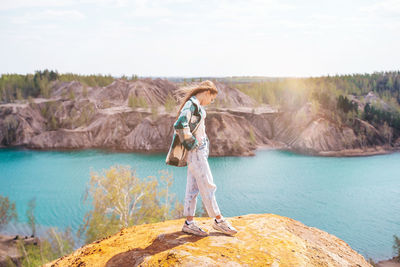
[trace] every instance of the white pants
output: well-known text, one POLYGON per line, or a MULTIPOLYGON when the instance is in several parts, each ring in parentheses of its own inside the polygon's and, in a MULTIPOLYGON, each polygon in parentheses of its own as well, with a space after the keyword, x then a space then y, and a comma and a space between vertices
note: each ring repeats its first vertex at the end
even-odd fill
POLYGON ((215 197, 215 192, 217 188, 213 181, 213 177, 208 163, 209 147, 209 141, 206 136, 200 143, 200 146, 195 149, 188 151, 187 164, 188 168, 187 175, 187 181, 183 216, 194 216, 197 202, 197 196, 200 191, 202 200, 209 217, 215 217, 221 214, 215 197))

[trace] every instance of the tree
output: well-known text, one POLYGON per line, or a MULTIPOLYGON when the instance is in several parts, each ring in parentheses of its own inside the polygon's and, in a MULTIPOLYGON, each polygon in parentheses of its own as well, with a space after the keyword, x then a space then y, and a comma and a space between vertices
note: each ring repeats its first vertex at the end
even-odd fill
POLYGON ((49 81, 48 82, 47 78, 41 78, 37 80, 38 88, 40 89, 40 93, 42 97, 47 98, 49 98, 50 97, 51 89, 49 81))
POLYGON ((7 145, 11 145, 16 139, 17 133, 16 135, 19 124, 18 117, 14 114, 12 114, 5 117, 5 119, 3 121, 5 132, 3 132, 4 138, 3 142, 7 145))
POLYGON ((152 223, 172 218, 176 218, 182 214, 178 211, 182 209, 178 203, 173 204, 173 195, 170 194, 168 189, 172 184, 172 175, 165 171, 162 172, 161 180, 166 183, 167 187, 163 190, 158 190, 158 182, 155 176, 149 176, 143 180, 137 177, 135 169, 132 171, 129 166, 124 166, 116 165, 100 174, 96 172, 91 171, 91 177, 83 199, 86 201, 90 195, 92 199, 93 209, 86 213, 83 224, 79 227, 78 234, 79 237, 85 237, 85 242, 89 243, 93 241, 116 232, 125 227, 145 223, 152 223), (166 198, 164 204, 160 201, 162 197, 166 198), (175 211, 170 211, 170 207, 175 207, 175 211))
POLYGON ((22 94, 21 89, 17 88, 16 91, 16 97, 18 100, 22 100, 23 98, 22 94))
POLYGON ((371 121, 372 119, 371 110, 371 106, 368 102, 364 107, 364 112, 362 117, 364 120, 371 121))
POLYGON ((169 190, 173 183, 173 174, 165 170, 160 170, 159 173, 161 174, 160 179, 163 185, 163 189, 159 192, 160 196, 161 197, 165 199, 164 203, 165 203, 162 207, 163 216, 162 220, 166 220, 171 219, 183 217, 183 205, 177 201, 175 203, 175 207, 171 210, 173 199, 174 201, 175 195, 176 194, 171 194, 169 190))
POLYGON ((389 126, 387 122, 385 121, 383 124, 382 129, 382 133, 388 142, 389 146, 391 145, 392 141, 393 133, 393 129, 389 126))
POLYGON ((4 197, 0 195, 0 230, 6 226, 7 224, 13 220, 17 221, 16 220, 18 219, 15 202, 10 202, 8 197, 4 197))
POLYGON ((70 228, 68 227, 62 232, 56 228, 52 227, 47 230, 47 231, 43 237, 38 242, 30 243, 25 243, 25 239, 17 239, 17 248, 21 257, 19 266, 27 266, 31 267, 35 266, 41 266, 53 260, 61 257, 72 252, 74 249, 75 242, 70 228))
POLYGON ((64 231, 64 232, 59 231, 56 227, 51 227, 47 232, 47 237, 44 241, 49 242, 53 252, 54 253, 56 258, 58 258, 70 253, 74 250, 74 246, 75 242, 73 236, 72 231, 70 227, 66 227, 64 231))
POLYGON ((270 90, 266 90, 265 93, 265 98, 266 98, 264 102, 265 102, 271 105, 276 105, 277 103, 276 97, 274 92, 271 88, 270 90))
POLYGON ((36 206, 36 198, 32 198, 28 203, 28 208, 26 212, 26 215, 28 219, 28 223, 32 231, 32 235, 35 236, 36 234, 36 220, 34 215, 34 211, 36 206))
POLYGON ((400 238, 395 235, 393 235, 394 239, 394 243, 393 248, 394 250, 398 261, 400 262, 400 238))

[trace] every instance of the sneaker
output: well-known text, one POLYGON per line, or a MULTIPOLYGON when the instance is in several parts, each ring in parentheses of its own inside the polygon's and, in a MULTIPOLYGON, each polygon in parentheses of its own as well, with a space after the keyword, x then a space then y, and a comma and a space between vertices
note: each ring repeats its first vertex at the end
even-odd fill
POLYGON ((214 222, 212 226, 214 229, 222 232, 229 235, 233 235, 237 233, 237 229, 236 229, 225 219, 222 221, 218 223, 216 219, 214 219, 214 222))
POLYGON ((182 228, 182 230, 183 232, 192 234, 200 236, 208 236, 208 233, 198 226, 196 224, 194 220, 191 224, 188 224, 185 219, 185 222, 182 228))

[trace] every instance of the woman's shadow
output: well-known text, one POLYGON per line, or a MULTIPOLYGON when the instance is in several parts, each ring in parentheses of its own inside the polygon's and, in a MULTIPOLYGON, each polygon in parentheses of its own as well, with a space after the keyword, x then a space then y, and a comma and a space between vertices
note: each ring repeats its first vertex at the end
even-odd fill
MULTIPOLYGON (((162 234, 158 235, 154 240, 148 247, 144 248, 136 248, 116 255, 111 258, 106 264, 107 267, 111 267, 115 266, 122 267, 127 266, 131 267, 133 266, 137 266, 142 263, 145 257, 159 253, 163 251, 168 250, 175 247, 188 242, 195 242, 205 237, 201 236, 189 235, 181 231, 171 232, 173 233, 162 234), (185 237, 179 237, 183 235, 185 237)), ((208 235, 224 235, 223 233, 219 233, 213 232, 208 235)))

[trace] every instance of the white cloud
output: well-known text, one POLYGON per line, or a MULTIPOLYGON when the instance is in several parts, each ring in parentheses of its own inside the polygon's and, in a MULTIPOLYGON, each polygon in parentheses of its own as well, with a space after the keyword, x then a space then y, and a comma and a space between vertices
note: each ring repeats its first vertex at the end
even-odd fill
POLYGON ((102 22, 98 29, 94 30, 93 34, 101 41, 101 39, 125 40, 125 41, 136 37, 139 33, 150 32, 150 28, 146 26, 128 25, 123 21, 107 20, 102 22))
POLYGON ((44 8, 59 7, 74 6, 78 6, 82 4, 90 4, 103 6, 114 7, 125 7, 131 3, 135 3, 142 0, 128 1, 130 0, 1 0, 0 10, 7 10, 25 8, 44 8))
POLYGON ((126 0, 84 0, 78 1, 80 0, 74 0, 75 2, 75 4, 90 4, 94 6, 105 6, 111 8, 117 8, 129 6, 129 4, 134 3, 139 0, 132 1, 126 0))
POLYGON ((168 17, 173 15, 172 11, 169 9, 165 7, 156 5, 152 6, 144 5, 136 5, 130 13, 130 15, 134 17, 149 18, 153 18, 168 17))
POLYGON ((27 0, 1 0, 0 10, 5 10, 23 8, 44 7, 57 7, 64 6, 70 3, 70 1, 66 0, 56 0, 58 1, 50 0, 33 0, 35 1, 27 0))
POLYGON ((34 21, 49 20, 79 20, 85 18, 84 14, 76 10, 56 10, 46 9, 48 10, 33 12, 28 12, 23 15, 17 16, 11 18, 11 22, 15 24, 25 24, 30 23, 34 21))
MULTIPOLYGON (((284 4, 278 1, 272 0, 263 1, 259 0, 238 1, 220 0, 212 4, 213 8, 210 8, 208 13, 201 14, 210 18, 218 20, 240 20, 247 19, 251 20, 260 19, 266 19, 274 15, 277 11, 284 12, 296 8, 292 5, 284 4)), ((284 15, 286 13, 281 13, 280 16, 284 15)))
POLYGON ((361 11, 367 13, 368 15, 375 16, 377 15, 381 17, 400 17, 400 0, 381 0, 370 5, 360 8, 361 11))
POLYGON ((76 72, 132 72, 152 74, 199 75, 272 73, 284 75, 305 73, 367 69, 379 69, 384 63, 396 66, 400 56, 393 52, 399 44, 400 20, 395 18, 400 12, 400 0, 366 0, 362 5, 352 2, 339 1, 337 5, 325 3, 320 6, 318 0, 299 1, 283 0, 66 0, 0 0, 0 25, 6 25, 0 28, 3 57, 12 59, 9 64, 4 64, 2 71, 14 71, 20 69, 35 69, 38 64, 76 72), (46 53, 26 53, 22 57, 20 51, 46 51, 46 53), (366 64, 366 53, 370 64, 366 64))

